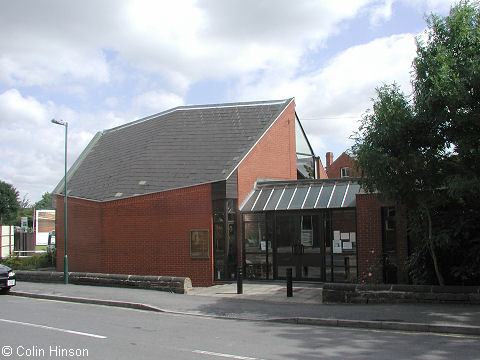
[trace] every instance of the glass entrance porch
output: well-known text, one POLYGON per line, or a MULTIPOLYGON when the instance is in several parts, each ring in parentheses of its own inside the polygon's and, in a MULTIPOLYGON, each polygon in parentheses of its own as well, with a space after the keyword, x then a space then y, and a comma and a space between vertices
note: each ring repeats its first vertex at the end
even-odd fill
POLYGON ((354 281, 357 277, 356 216, 355 205, 355 194, 359 192, 359 184, 342 181, 315 181, 305 182, 270 182, 265 185, 260 184, 241 207, 243 223, 243 263, 245 276, 249 279, 285 279, 287 270, 291 267, 294 280, 341 282, 354 281))
POLYGON ((279 214, 275 216, 275 245, 274 257, 275 261, 274 274, 274 278, 285 278, 287 269, 292 267, 292 275, 294 279, 301 280, 324 280, 325 274, 323 260, 323 235, 322 220, 323 214, 313 215, 299 215, 279 214))
POLYGON ((313 212, 285 212, 277 213, 273 212, 249 214, 243 214, 244 236, 244 263, 246 278, 251 279, 284 279, 288 268, 292 268, 292 275, 295 280, 340 282, 351 281, 357 277, 357 264, 356 243, 351 241, 355 233, 355 209, 344 209, 342 210, 324 210, 313 212), (338 241, 341 246, 333 247, 338 241))

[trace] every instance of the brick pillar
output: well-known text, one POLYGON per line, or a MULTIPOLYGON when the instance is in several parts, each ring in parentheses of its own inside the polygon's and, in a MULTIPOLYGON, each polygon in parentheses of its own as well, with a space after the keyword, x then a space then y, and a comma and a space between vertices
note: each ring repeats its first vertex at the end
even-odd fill
MULTIPOLYGON (((383 253, 382 238, 381 204, 377 199, 375 194, 360 194, 356 195, 357 215, 357 245, 358 267, 358 275, 361 277, 368 273, 368 269, 374 259, 381 259, 383 253)), ((379 281, 383 281, 383 269, 380 269, 378 274, 375 275, 379 281)))

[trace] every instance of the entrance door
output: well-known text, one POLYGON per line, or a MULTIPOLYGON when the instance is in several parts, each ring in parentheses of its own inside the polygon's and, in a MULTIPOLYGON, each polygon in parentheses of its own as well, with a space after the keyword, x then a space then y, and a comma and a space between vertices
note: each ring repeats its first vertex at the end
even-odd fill
POLYGON ((285 278, 287 269, 292 267, 292 275, 295 280, 315 280, 319 281, 324 279, 324 269, 322 249, 323 239, 321 235, 321 214, 313 215, 300 215, 277 215, 275 240, 276 238, 275 265, 274 274, 276 278, 285 278))

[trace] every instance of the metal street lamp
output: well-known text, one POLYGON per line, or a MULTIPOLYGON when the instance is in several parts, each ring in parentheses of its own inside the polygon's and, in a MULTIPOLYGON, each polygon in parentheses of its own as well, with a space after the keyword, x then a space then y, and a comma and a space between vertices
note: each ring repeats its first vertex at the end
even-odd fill
POLYGON ((60 120, 52 119, 51 122, 55 124, 60 125, 65 127, 65 156, 64 179, 64 280, 65 284, 69 284, 68 271, 68 267, 67 244, 67 197, 68 199, 67 192, 67 144, 68 122, 60 120))

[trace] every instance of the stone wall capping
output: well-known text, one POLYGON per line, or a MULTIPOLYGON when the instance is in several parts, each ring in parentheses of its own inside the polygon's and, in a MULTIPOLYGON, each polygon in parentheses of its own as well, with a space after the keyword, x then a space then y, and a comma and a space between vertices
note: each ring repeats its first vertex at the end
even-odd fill
MULTIPOLYGON (((144 289, 149 289, 184 294, 188 292, 192 287, 192 283, 189 277, 155 276, 150 275, 146 276, 137 275, 117 274, 87 273, 85 272, 69 272, 69 283, 73 284, 120 287, 130 287, 144 289)), ((64 276, 63 272, 58 272, 17 270, 16 277, 19 281, 44 282, 64 282, 64 276)))
POLYGON ((414 285, 366 284, 342 283, 326 283, 323 287, 323 303, 358 303, 362 304, 373 303, 377 304, 382 303, 435 303, 476 304, 480 304, 480 286, 448 286, 414 285))

